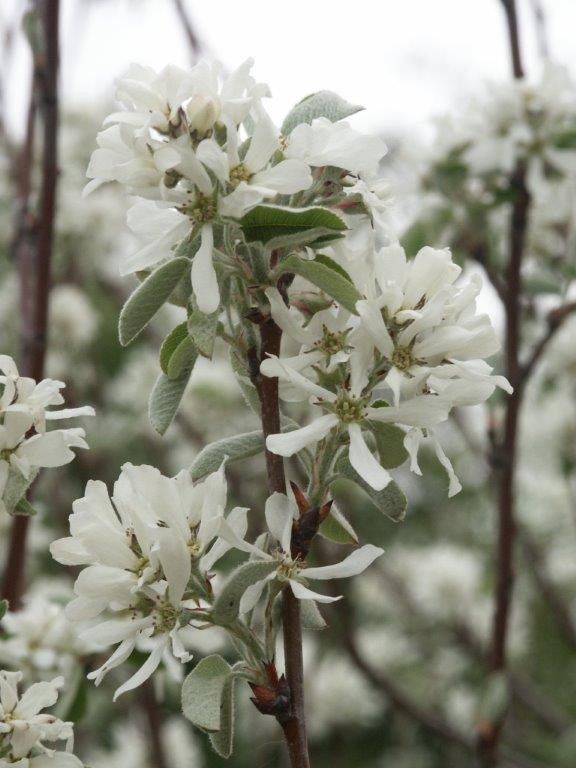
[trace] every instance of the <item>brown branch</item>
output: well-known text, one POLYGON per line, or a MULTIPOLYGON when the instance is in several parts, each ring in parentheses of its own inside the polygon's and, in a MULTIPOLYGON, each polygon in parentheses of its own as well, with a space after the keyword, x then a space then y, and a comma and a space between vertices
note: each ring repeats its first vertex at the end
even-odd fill
MULTIPOLYGON (((59 15, 59 0, 36 0, 36 10, 42 31, 42 50, 33 50, 35 88, 43 123, 42 171, 40 195, 40 216, 33 246, 19 248, 19 270, 21 281, 22 350, 21 369, 23 375, 39 380, 43 377, 46 350, 48 305, 55 214, 57 171, 58 92, 57 86, 59 45, 58 29, 59 15)), ((9 601, 13 610, 19 605, 24 580, 25 550, 29 517, 17 516, 13 523, 3 582, 3 594, 9 601)), ((33 131, 29 124, 27 135, 30 143, 29 164, 21 181, 29 199, 33 131)), ((27 230, 28 222, 23 222, 23 231, 27 230)), ((33 123, 34 113, 28 119, 33 123)))
POLYGON ((510 55, 511 57, 512 72, 515 79, 520 79, 524 77, 524 69, 522 61, 518 22, 516 4, 516 0, 501 0, 504 10, 506 16, 510 55))
POLYGON ((532 373, 557 332, 562 326, 567 319, 576 309, 576 302, 570 302, 557 308, 550 312, 547 318, 547 329, 541 338, 534 347, 529 358, 522 368, 522 379, 525 381, 532 373))
POLYGON ((148 679, 141 687, 140 696, 140 700, 147 723, 147 736, 150 750, 151 760, 153 768, 168 768, 168 763, 162 741, 162 718, 155 692, 152 680, 148 679))
POLYGON ((176 12, 178 16, 187 39, 189 46, 191 58, 193 63, 197 61, 201 54, 202 50, 202 45, 185 7, 184 0, 173 0, 176 12))
MULTIPOLYGON (((292 768, 310 768, 308 752, 304 705, 304 679, 302 649, 302 635, 299 603, 289 588, 283 591, 283 632, 286 672, 286 676, 290 691, 290 712, 277 719, 283 730, 289 753, 292 768)), ((277 378, 264 377, 258 373, 259 361, 253 360, 253 379, 257 389, 261 405, 261 416, 264 438, 271 434, 279 433, 281 429, 278 393, 279 383, 277 378)), ((282 331, 269 317, 260 326, 260 337, 261 341, 260 360, 266 359, 270 354, 279 356, 282 331)), ((276 492, 285 493, 286 483, 283 458, 266 450, 265 452, 269 489, 270 493, 276 492)))

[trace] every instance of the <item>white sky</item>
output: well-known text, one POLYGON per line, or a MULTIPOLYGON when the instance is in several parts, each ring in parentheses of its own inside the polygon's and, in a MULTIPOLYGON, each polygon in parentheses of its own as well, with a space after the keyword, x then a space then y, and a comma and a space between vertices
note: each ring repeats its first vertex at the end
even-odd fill
MULTIPOLYGON (((250 55, 256 59, 255 76, 271 85, 273 96, 270 112, 279 121, 291 105, 310 92, 323 88, 335 90, 352 102, 363 104, 368 110, 356 118, 359 126, 381 129, 384 134, 399 130, 429 135, 429 117, 448 110, 457 98, 477 90, 483 79, 508 77, 509 63, 500 0, 291 0, 282 3, 271 0, 187 0, 186 4, 202 39, 208 47, 230 70, 250 55)), ((62 89, 66 104, 97 106, 113 96, 113 81, 132 60, 159 68, 168 62, 186 66, 190 55, 171 0, 61 0, 63 12, 62 35, 62 89)), ((576 49, 573 40, 576 23, 576 0, 540 0, 546 10, 552 58, 567 64, 576 73, 576 49)), ((10 126, 17 131, 22 122, 29 80, 29 55, 24 41, 17 37, 6 87, 10 126)), ((539 65, 531 6, 533 0, 520 0, 524 46, 529 70, 537 74, 539 65)), ((25 0, 0 0, 0 22, 5 24, 17 17, 25 0)))

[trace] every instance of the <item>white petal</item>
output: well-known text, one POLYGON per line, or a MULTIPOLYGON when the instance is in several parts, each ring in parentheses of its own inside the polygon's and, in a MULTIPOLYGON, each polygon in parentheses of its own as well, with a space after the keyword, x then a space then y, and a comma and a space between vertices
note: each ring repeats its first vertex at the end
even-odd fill
POLYGON ((302 327, 285 303, 278 289, 274 287, 270 287, 264 290, 270 304, 271 313, 272 317, 276 323, 287 335, 303 344, 308 344, 313 340, 312 335, 309 330, 302 327))
POLYGON ((310 444, 318 441, 327 435, 330 430, 339 423, 338 418, 332 414, 328 414, 322 416, 303 428, 291 432, 269 435, 266 441, 266 446, 270 452, 286 457, 291 456, 310 444))
POLYGON ((88 674, 87 678, 95 681, 95 685, 99 686, 107 672, 123 663, 131 654, 135 646, 136 636, 124 639, 119 645, 114 652, 102 666, 88 674))
POLYGON ((341 562, 333 565, 314 568, 306 568, 304 572, 304 577, 315 580, 326 580, 336 578, 347 578, 358 575, 364 571, 379 557, 384 553, 383 549, 370 544, 367 544, 354 551, 341 562))
POLYGON ((165 576, 168 582, 168 595, 170 602, 174 607, 178 607, 190 578, 191 568, 191 560, 186 543, 175 530, 165 529, 158 530, 158 556, 165 576))
POLYGON ((297 512, 294 502, 284 494, 275 492, 266 500, 265 509, 265 515, 268 528, 273 537, 279 542, 283 551, 290 554, 290 547, 293 521, 295 520, 297 512))
POLYGON ((125 692, 135 689, 149 679, 161 662, 162 656, 166 646, 168 638, 165 638, 162 643, 156 646, 148 658, 136 673, 131 677, 121 686, 116 691, 112 700, 115 701, 125 692))
POLYGON ((308 189, 312 184, 313 180, 309 167, 305 163, 295 159, 282 161, 276 165, 261 171, 253 176, 250 182, 255 185, 260 185, 281 194, 291 194, 308 189))
POLYGON ((422 473, 418 461, 418 454, 419 448, 424 438, 422 431, 417 428, 410 428, 406 434, 404 439, 403 444, 410 457, 410 470, 421 477, 422 473))
POLYGON ((350 424, 348 430, 350 437, 349 459, 352 466, 365 481, 373 488, 378 491, 382 490, 388 485, 391 480, 390 474, 380 464, 373 455, 366 444, 362 434, 362 430, 359 424, 350 424))
POLYGON ((361 300, 356 303, 356 309, 362 320, 364 326, 371 337, 376 348, 387 358, 391 357, 394 347, 393 343, 383 318, 379 307, 376 301, 372 300, 361 300))
POLYGON ((437 457, 441 464, 445 468, 449 478, 449 490, 448 494, 449 498, 457 494, 462 490, 462 486, 457 476, 456 475, 451 462, 437 439, 432 435, 432 443, 437 457))
POLYGON ((333 597, 317 593, 304 586, 303 584, 291 578, 289 582, 291 590, 296 598, 302 600, 312 600, 323 603, 331 603, 342 599, 342 596, 333 597))
POLYGON ((192 264, 191 277, 192 285, 199 310, 209 315, 218 309, 220 298, 218 283, 212 260, 213 256, 213 231, 210 223, 202 226, 201 237, 201 245, 194 257, 192 264))

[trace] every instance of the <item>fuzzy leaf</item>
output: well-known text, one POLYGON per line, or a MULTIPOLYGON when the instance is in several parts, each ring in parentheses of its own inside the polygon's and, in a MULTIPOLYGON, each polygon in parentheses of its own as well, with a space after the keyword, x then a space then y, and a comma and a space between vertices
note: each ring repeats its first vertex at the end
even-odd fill
POLYGON ((124 347, 134 340, 168 299, 190 266, 190 261, 185 258, 174 258, 159 267, 147 277, 145 281, 132 293, 121 311, 119 323, 119 336, 120 342, 124 347))
POLYGON ((152 426, 159 434, 163 435, 173 421, 192 372, 195 360, 182 372, 178 378, 172 379, 164 374, 160 374, 152 390, 149 401, 149 418, 152 426))
POLYGON ((302 600, 300 603, 300 610, 302 627, 308 629, 316 631, 324 629, 327 625, 318 608, 317 604, 312 600, 302 600))
POLYGON ((222 717, 223 702, 226 685, 234 673, 229 665, 220 655, 214 654, 201 660, 183 682, 181 693, 182 711, 185 717, 198 727, 207 732, 217 732, 221 730, 223 722, 226 718, 222 717))
POLYGON ((230 356, 231 365, 236 377, 243 396, 247 404, 259 418, 261 414, 261 409, 259 397, 255 387, 250 378, 248 367, 244 360, 239 356, 235 350, 231 349, 230 356))
POLYGON ((221 757, 226 759, 230 757, 233 751, 234 733, 234 714, 235 704, 234 699, 235 677, 231 676, 225 682, 222 692, 220 710, 220 730, 209 734, 209 738, 212 746, 216 753, 221 757))
POLYGON ((214 603, 212 614, 214 622, 221 625, 231 624, 238 616, 241 598, 248 587, 263 579, 275 570, 277 566, 276 562, 257 560, 253 560, 243 564, 233 571, 227 579, 214 603))
POLYGON ((208 315, 196 310, 191 313, 188 319, 188 332, 198 350, 204 357, 211 358, 213 353, 214 346, 218 325, 218 311, 208 315))
POLYGON ((355 483, 358 486, 366 493, 377 508, 388 517, 395 522, 401 521, 405 515, 407 502, 404 494, 396 483, 392 481, 381 491, 377 491, 372 488, 362 479, 350 464, 347 456, 342 456, 338 461, 336 465, 336 474, 355 483))
POLYGON ((22 497, 16 505, 14 509, 14 514, 24 516, 33 516, 37 514, 36 510, 28 501, 25 497, 22 497))
POLYGON ((303 259, 296 255, 291 255, 280 264, 280 273, 294 273, 303 277, 326 293, 351 312, 357 315, 356 304, 362 297, 350 280, 343 277, 338 270, 332 268, 326 261, 310 260, 303 259))
POLYGON ((2 497, 2 501, 6 510, 10 514, 23 514, 17 508, 38 473, 38 469, 33 469, 27 479, 17 468, 11 467, 9 473, 2 497))
POLYGON ((248 242, 260 242, 271 248, 322 245, 341 236, 347 228, 345 221, 336 212, 319 206, 299 209, 292 209, 270 205, 258 205, 247 212, 240 221, 241 226, 245 237, 248 242))
POLYGON ((9 604, 7 600, 6 599, 2 599, 1 601, 0 599, 0 620, 4 618, 5 615, 9 608, 9 604))
POLYGON ((380 460, 381 465, 388 469, 399 467, 408 459, 408 453, 404 446, 405 433, 401 429, 394 425, 377 422, 370 422, 370 428, 374 436, 380 460))
POLYGON ((191 475, 194 482, 217 470, 225 458, 231 462, 256 455, 265 449, 262 431, 254 431, 222 439, 205 446, 195 459, 190 470, 191 475))
POLYGON ((198 351, 195 346, 193 340, 187 335, 175 349, 168 363, 168 377, 171 379, 177 379, 183 374, 188 367, 193 366, 198 356, 198 351))
POLYGON ((310 123, 318 117, 325 117, 333 123, 365 109, 361 106, 351 104, 335 93, 327 90, 323 90, 309 95, 296 104, 289 113, 282 124, 281 131, 283 135, 288 136, 296 126, 302 123, 310 123))
POLYGON ((187 323, 183 322, 174 328, 165 338, 161 346, 159 355, 161 368, 164 373, 168 375, 168 367, 171 357, 179 345, 188 335, 187 323))
POLYGON ((333 504, 329 514, 319 527, 319 533, 325 538, 339 544, 358 544, 358 537, 352 526, 342 513, 333 504))

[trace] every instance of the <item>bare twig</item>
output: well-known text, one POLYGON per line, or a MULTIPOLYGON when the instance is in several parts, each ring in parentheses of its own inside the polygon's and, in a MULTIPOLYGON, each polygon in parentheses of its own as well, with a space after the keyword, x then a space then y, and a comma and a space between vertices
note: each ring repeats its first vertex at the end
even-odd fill
POLYGON ((162 718, 156 697, 152 680, 148 679, 142 686, 140 694, 140 700, 147 722, 147 734, 153 768, 167 768, 168 765, 162 740, 162 718))
POLYGON ((189 46, 191 58, 193 63, 198 60, 202 52, 202 46, 198 35, 194 27, 191 19, 186 9, 184 0, 173 0, 176 12, 178 16, 187 39, 189 46))
MULTIPOLYGON (((21 369, 23 374, 38 380, 43 378, 47 338, 47 322, 57 183, 58 73, 59 43, 59 0, 37 0, 35 5, 42 32, 42 48, 34 51, 34 67, 37 99, 43 122, 42 173, 40 195, 40 216, 38 224, 38 238, 33 248, 20 249, 19 269, 22 287, 22 352, 21 369)), ((19 605, 22 590, 25 562, 25 550, 29 517, 18 516, 14 519, 4 576, 3 593, 10 603, 13 610, 19 605)))
POLYGON ((544 62, 550 60, 550 50, 548 38, 546 13, 545 12, 544 6, 541 0, 530 0, 533 13, 536 32, 536 37, 540 56, 544 62))

